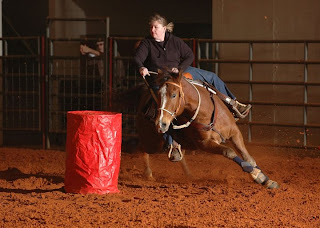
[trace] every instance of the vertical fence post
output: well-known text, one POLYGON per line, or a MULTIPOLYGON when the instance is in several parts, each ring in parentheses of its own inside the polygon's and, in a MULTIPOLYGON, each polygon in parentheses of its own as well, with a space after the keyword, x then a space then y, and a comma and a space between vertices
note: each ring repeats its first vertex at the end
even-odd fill
MULTIPOLYGON (((200 48, 199 44, 198 46, 197 44, 198 44, 197 40, 193 39, 192 40, 193 53, 196 54, 197 47, 200 48)), ((192 64, 193 67, 196 67, 197 64, 199 64, 198 58, 202 57, 201 56, 197 56, 199 55, 195 56, 194 60, 192 64)))
MULTIPOLYGON (((252 102, 253 94, 252 87, 252 83, 251 83, 253 79, 253 66, 252 62, 253 58, 253 44, 251 41, 249 44, 249 103, 252 102)), ((252 125, 249 124, 248 127, 248 142, 251 142, 252 140, 252 125)), ((253 121, 252 120, 252 111, 250 111, 249 114, 249 122, 253 121)))
POLYGON ((110 36, 109 32, 110 24, 110 18, 108 17, 106 18, 105 19, 105 40, 104 38, 105 48, 104 53, 105 53, 104 57, 105 59, 104 64, 105 86, 104 84, 105 96, 105 104, 104 109, 106 110, 111 107, 111 100, 112 86, 112 84, 110 88, 110 76, 111 78, 111 83, 112 81, 112 63, 110 66, 110 61, 112 61, 112 55, 110 55, 110 48, 112 52, 112 48, 110 45, 112 45, 112 41, 111 40, 111 44, 109 43, 111 38, 108 36, 110 36))
MULTIPOLYGON (((215 58, 213 59, 218 60, 219 60, 219 43, 217 42, 215 42, 215 55, 214 53, 215 58)), ((215 73, 218 75, 220 75, 219 72, 220 74, 219 69, 219 64, 217 61, 215 64, 215 73)))
POLYGON ((50 30, 51 20, 48 20, 47 22, 46 35, 44 48, 45 50, 45 65, 44 86, 44 91, 45 91, 43 95, 44 97, 44 104, 45 102, 44 113, 45 117, 44 118, 44 125, 45 125, 44 129, 45 133, 44 132, 45 147, 46 149, 50 149, 51 145, 50 146, 49 131, 49 127, 50 129, 49 122, 49 98, 50 90, 49 92, 50 84, 49 77, 52 72, 52 65, 51 58, 50 58, 53 52, 52 44, 50 40, 50 30))
POLYGON ((108 82, 109 86, 108 87, 108 107, 111 108, 112 106, 112 96, 113 78, 113 40, 111 37, 108 39, 109 43, 108 50, 109 48, 108 57, 108 61, 109 59, 108 66, 109 79, 108 82))
POLYGON ((306 125, 308 121, 307 120, 307 108, 306 104, 308 103, 308 89, 307 85, 308 79, 308 64, 305 62, 308 61, 308 42, 304 42, 304 62, 305 60, 304 67, 304 99, 303 114, 303 118, 304 128, 303 126, 304 140, 303 145, 306 146, 307 146, 307 130, 305 126, 306 125))
POLYGON ((40 43, 41 47, 40 46, 41 54, 40 52, 41 66, 40 80, 41 86, 41 107, 40 115, 41 123, 42 143, 42 145, 43 149, 47 149, 47 145, 46 140, 47 136, 46 131, 47 126, 46 125, 46 117, 47 119, 46 110, 46 84, 46 52, 45 37, 41 35, 41 39, 40 43))

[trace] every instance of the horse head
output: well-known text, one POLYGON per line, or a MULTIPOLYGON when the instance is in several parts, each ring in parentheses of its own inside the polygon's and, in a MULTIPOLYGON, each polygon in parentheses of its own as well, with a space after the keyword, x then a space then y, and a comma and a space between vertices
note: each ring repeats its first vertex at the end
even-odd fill
POLYGON ((158 94, 158 112, 155 123, 157 129, 159 133, 165 133, 169 128, 171 123, 178 115, 182 113, 183 109, 181 105, 184 99, 184 94, 182 90, 181 82, 182 76, 182 72, 176 73, 171 72, 167 71, 163 71, 159 70, 158 73, 158 83, 160 87, 158 94))

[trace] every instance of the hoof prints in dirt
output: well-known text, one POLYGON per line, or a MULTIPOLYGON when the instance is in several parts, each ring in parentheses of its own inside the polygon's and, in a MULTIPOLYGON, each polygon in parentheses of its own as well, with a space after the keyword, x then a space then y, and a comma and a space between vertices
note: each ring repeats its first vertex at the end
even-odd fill
POLYGON ((26 174, 22 172, 16 168, 9 168, 4 171, 0 171, 0 181, 6 181, 6 188, 0 188, 0 192, 6 192, 25 193, 29 193, 34 192, 39 193, 51 191, 55 190, 59 191, 63 191, 63 185, 64 179, 60 176, 55 176, 43 174, 26 174))
POLYGON ((60 151, 18 150, 0 148, 0 227, 151 227, 185 228, 222 227, 320 227, 320 191, 319 187, 320 179, 320 156, 302 156, 302 150, 297 151, 298 157, 291 151, 282 151, 275 153, 270 148, 252 147, 255 157, 263 166, 270 178, 277 180, 282 187, 275 190, 270 190, 255 184, 249 175, 243 175, 242 170, 230 161, 220 156, 214 156, 205 154, 185 155, 189 162, 194 179, 190 180, 185 180, 179 164, 169 162, 166 155, 154 155, 154 176, 157 181, 146 181, 143 177, 143 159, 137 155, 122 153, 121 160, 119 183, 118 187, 121 193, 100 195, 96 194, 82 195, 63 192, 63 184, 65 153, 60 151))

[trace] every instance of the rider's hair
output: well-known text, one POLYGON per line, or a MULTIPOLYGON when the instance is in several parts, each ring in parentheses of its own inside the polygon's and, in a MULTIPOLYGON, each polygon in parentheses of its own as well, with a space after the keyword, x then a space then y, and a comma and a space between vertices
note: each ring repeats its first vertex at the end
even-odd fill
POLYGON ((171 33, 172 32, 173 32, 174 25, 173 22, 168 23, 165 17, 162 16, 158 14, 154 14, 154 15, 150 17, 149 24, 150 25, 155 21, 159 22, 161 24, 164 26, 166 26, 166 31, 171 33))

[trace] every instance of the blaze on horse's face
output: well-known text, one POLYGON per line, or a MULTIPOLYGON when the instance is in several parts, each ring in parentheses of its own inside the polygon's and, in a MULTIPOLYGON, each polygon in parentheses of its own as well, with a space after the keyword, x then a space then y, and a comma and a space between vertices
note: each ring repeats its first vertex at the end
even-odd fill
POLYGON ((160 88, 158 92, 158 112, 155 123, 157 129, 159 133, 164 133, 169 130, 170 125, 173 120, 177 115, 179 113, 179 109, 181 104, 181 94, 182 92, 180 83, 181 75, 177 74, 159 71, 158 76, 162 81, 160 84, 160 88))

